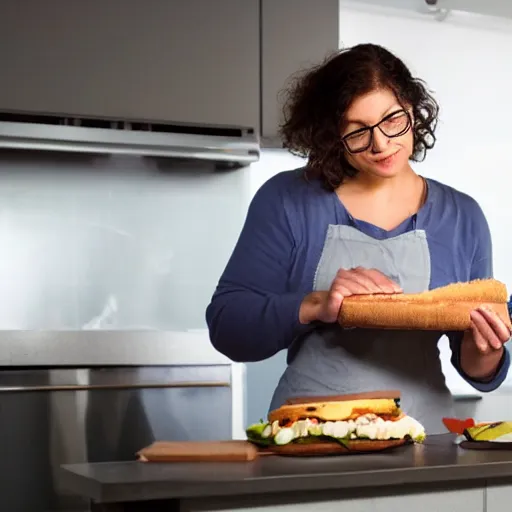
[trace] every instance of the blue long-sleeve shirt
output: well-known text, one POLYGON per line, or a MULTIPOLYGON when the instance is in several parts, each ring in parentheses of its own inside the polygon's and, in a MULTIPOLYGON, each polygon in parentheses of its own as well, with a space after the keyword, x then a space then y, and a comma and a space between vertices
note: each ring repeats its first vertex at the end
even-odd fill
MULTIPOLYGON (((349 224, 349 215, 335 193, 324 190, 318 181, 306 181, 303 177, 303 169, 279 173, 265 183, 254 196, 238 241, 206 312, 206 317, 212 343, 215 348, 233 360, 247 362, 263 360, 288 347, 297 336, 313 328, 299 323, 298 314, 302 299, 312 291, 315 271, 318 264, 329 224, 349 224)), ((490 232, 486 219, 477 202, 469 196, 429 178, 427 202, 416 217, 416 228, 425 230, 430 251, 431 265, 430 289, 453 283, 492 277, 492 248, 490 232)), ((462 333, 448 333, 452 355, 451 361, 462 377, 476 389, 485 392, 495 390, 506 378, 510 364, 510 356, 506 349, 495 377, 489 382, 476 381, 465 375, 460 366, 460 349, 462 333)), ((406 221, 395 229, 387 231, 367 223, 359 222, 358 229, 375 238, 382 239, 397 236, 414 228, 410 221, 406 221)))

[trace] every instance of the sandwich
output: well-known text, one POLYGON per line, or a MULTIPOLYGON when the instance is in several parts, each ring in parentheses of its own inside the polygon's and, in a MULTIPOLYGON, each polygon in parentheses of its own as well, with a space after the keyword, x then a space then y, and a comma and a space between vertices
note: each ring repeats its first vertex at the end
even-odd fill
POLYGON ((487 307, 499 315, 509 328, 512 328, 507 302, 508 298, 506 286, 493 278, 453 284, 417 294, 383 294, 355 295, 344 298, 339 315, 339 323, 344 327, 435 330, 448 331, 464 331, 471 328, 470 312, 480 307, 487 307))
POLYGON ((468 418, 464 420, 460 420, 455 418, 443 418, 443 422, 448 431, 464 438, 467 442, 483 444, 491 443, 512 443, 512 421, 484 422, 477 422, 472 418, 468 418))
POLYGON ((382 391, 332 397, 303 398, 290 400, 279 408, 270 412, 267 421, 262 421, 247 428, 246 433, 249 441, 276 453, 295 455, 325 455, 343 452, 366 452, 379 451, 412 442, 421 443, 426 437, 425 430, 419 422, 400 410, 400 393, 395 391, 382 391))
POLYGON ((512 422, 508 421, 500 421, 502 422, 484 423, 478 423, 471 427, 466 428, 464 431, 464 435, 468 441, 479 442, 506 443, 512 443, 512 422))

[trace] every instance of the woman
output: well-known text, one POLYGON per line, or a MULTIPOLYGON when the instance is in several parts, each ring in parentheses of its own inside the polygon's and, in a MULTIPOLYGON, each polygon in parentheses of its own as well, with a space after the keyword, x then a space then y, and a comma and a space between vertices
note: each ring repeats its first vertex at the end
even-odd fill
POLYGON ((335 321, 344 297, 354 294, 419 292, 453 283, 492 276, 492 251, 489 227, 477 202, 466 194, 431 179, 420 177, 409 164, 420 159, 434 146, 438 107, 421 80, 415 79, 402 61, 382 47, 365 43, 340 52, 300 78, 290 87, 281 134, 288 149, 309 158, 305 169, 280 173, 263 185, 251 202, 244 228, 206 313, 213 346, 235 361, 260 361, 288 348, 288 365, 274 394, 270 409, 277 408, 289 397, 348 393, 379 389, 401 389, 403 408, 423 423, 430 434, 443 431, 441 418, 452 414, 452 398, 442 373, 437 344, 443 333, 449 336, 453 365, 467 382, 479 391, 494 391, 506 377, 510 362, 504 346, 512 333, 494 312, 481 308, 471 312, 472 329, 464 333, 343 329, 335 321))

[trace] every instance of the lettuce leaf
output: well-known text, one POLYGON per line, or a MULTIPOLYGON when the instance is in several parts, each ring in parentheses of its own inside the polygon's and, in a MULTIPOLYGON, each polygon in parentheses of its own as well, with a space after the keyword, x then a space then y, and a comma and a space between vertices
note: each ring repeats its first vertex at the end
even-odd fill
MULTIPOLYGON (((265 438, 262 437, 262 433, 269 424, 261 422, 250 426, 246 429, 246 434, 249 441, 260 446, 265 447, 276 445, 272 436, 265 438)), ((334 441, 346 447, 348 446, 349 437, 345 438, 338 438, 329 436, 321 435, 316 436, 311 434, 306 437, 301 437, 293 440, 288 444, 308 444, 320 441, 334 441)))

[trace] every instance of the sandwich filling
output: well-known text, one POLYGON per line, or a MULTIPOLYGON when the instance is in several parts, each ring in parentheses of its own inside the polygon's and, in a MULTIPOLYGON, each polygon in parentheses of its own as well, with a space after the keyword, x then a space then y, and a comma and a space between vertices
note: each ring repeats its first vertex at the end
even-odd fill
POLYGON ((489 423, 480 423, 466 429, 465 429, 464 434, 465 438, 470 441, 483 442, 508 443, 512 442, 512 422, 506 421, 501 422, 489 423))
POLYGON ((357 409, 353 406, 362 404, 354 402, 334 402, 292 406, 287 405, 269 414, 269 422, 261 421, 248 427, 246 431, 248 440, 261 446, 282 445, 293 443, 330 442, 334 441, 346 445, 352 441, 361 440, 398 440, 409 439, 418 443, 423 442, 426 436, 424 428, 417 420, 402 413, 399 408, 398 401, 391 400, 387 405, 382 401, 371 401, 373 406, 380 405, 381 410, 377 412, 378 407, 373 407, 373 413, 369 407, 365 410, 357 409), (343 411, 345 414, 334 415, 343 411))

